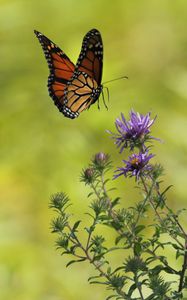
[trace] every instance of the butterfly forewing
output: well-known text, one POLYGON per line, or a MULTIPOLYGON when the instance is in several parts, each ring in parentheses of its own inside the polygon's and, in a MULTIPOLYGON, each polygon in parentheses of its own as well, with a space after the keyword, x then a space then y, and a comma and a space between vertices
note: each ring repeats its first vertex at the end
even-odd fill
POLYGON ((83 40, 82 47, 76 66, 76 70, 84 72, 90 76, 90 77, 95 79, 98 85, 98 87, 101 83, 102 76, 103 58, 103 44, 100 32, 95 29, 91 29, 85 36, 83 40))
POLYGON ((49 66, 50 74, 48 78, 48 88, 50 96, 52 97, 55 102, 56 105, 60 108, 63 104, 64 91, 68 81, 69 81, 72 76, 75 69, 74 65, 66 55, 60 48, 44 35, 37 31, 34 31, 42 47, 49 66))

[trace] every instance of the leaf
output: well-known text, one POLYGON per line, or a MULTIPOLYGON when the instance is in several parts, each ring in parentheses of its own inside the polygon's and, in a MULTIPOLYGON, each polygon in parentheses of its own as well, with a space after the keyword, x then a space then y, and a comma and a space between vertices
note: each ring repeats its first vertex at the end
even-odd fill
POLYGON ((117 250, 124 250, 124 247, 113 247, 109 248, 106 252, 107 253, 117 250))
POLYGON ((90 192, 87 196, 88 198, 93 195, 93 192, 90 192))
POLYGON ((176 253, 176 258, 177 260, 180 256, 184 256, 183 252, 182 254, 180 250, 177 250, 176 253))
POLYGON ((106 300, 109 300, 113 298, 116 298, 116 295, 111 295, 107 297, 106 300))
POLYGON ((175 269, 171 269, 168 265, 168 267, 164 267, 163 269, 166 273, 173 274, 179 274, 179 272, 174 270, 175 269))
POLYGON ((107 192, 111 191, 116 190, 116 188, 111 188, 107 190, 109 191, 107 192))
POLYGON ((90 281, 90 284, 97 284, 108 285, 110 284, 106 282, 94 281, 90 281))
POLYGON ((94 279, 99 278, 100 278, 100 275, 95 275, 97 276, 92 276, 88 278, 88 282, 89 282, 94 279))
POLYGON ((115 240, 115 244, 117 245, 124 237, 125 236, 122 235, 118 236, 115 240))
POLYGON ((110 179, 106 179, 104 182, 104 186, 108 181, 109 183, 110 179))
POLYGON ((173 185, 169 185, 162 193, 161 196, 163 196, 172 186, 173 188, 173 185))
POLYGON ((132 284, 130 288, 129 287, 128 296, 131 296, 134 291, 135 291, 137 287, 136 284, 132 284))
POLYGON ((170 241, 170 243, 173 247, 174 248, 177 250, 182 250, 184 249, 180 249, 182 248, 178 245, 174 243, 171 243, 170 241))
POLYGON ((86 257, 78 260, 73 260, 69 261, 66 265, 66 267, 70 266, 72 264, 84 261, 87 259, 86 257))
POLYGON ((155 298, 155 296, 153 292, 152 294, 148 296, 149 297, 145 299, 147 300, 154 300, 155 298))
POLYGON ((72 264, 77 262, 77 260, 73 260, 69 261, 66 265, 66 267, 70 266, 72 264))
POLYGON ((120 270, 124 270, 126 268, 123 266, 119 267, 118 267, 111 273, 113 274, 119 271, 120 270))
POLYGON ((139 243, 135 243, 134 248, 134 252, 135 256, 139 256, 141 253, 142 249, 141 248, 141 244, 139 243))
POLYGON ((120 198, 121 197, 119 197, 115 198, 112 202, 112 208, 117 205, 119 204, 120 198))
POLYGON ((69 251, 63 251, 61 254, 61 256, 71 254, 71 252, 69 251))
POLYGON ((95 217, 89 213, 85 213, 85 215, 87 215, 93 219, 95 219, 95 217))
POLYGON ((163 270, 164 270, 164 269, 163 265, 157 265, 157 266, 150 270, 152 274, 157 275, 163 270))
POLYGON ((77 220, 79 221, 75 222, 74 227, 73 225, 72 231, 75 232, 81 222, 81 220, 77 220))
POLYGON ((145 229, 145 225, 138 225, 135 229, 135 231, 134 231, 136 235, 144 229, 145 229))
POLYGON ((149 257, 145 260, 146 264, 149 264, 158 259, 156 258, 158 257, 149 257))

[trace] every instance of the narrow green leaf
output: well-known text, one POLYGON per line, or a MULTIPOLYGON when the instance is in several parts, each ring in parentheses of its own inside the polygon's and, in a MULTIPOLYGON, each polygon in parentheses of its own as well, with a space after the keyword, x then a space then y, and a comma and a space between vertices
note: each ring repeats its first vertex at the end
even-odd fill
POLYGON ((176 253, 176 259, 177 259, 181 256, 183 256, 183 252, 182 254, 180 250, 177 250, 176 253))
POLYGON ((76 231, 76 230, 81 222, 81 220, 79 220, 76 222, 75 223, 72 229, 73 232, 76 231))
POLYGON ((121 197, 119 197, 115 198, 112 202, 112 207, 114 207, 119 204, 120 198, 121 197))
POLYGON ((92 276, 88 278, 88 282, 89 282, 94 279, 99 278, 100 278, 100 275, 96 275, 98 276, 92 276))
POLYGON ((145 225, 138 225, 137 227, 136 225, 135 231, 134 231, 136 235, 144 229, 145 229, 145 225))
POLYGON ((90 281, 90 284, 99 284, 104 285, 108 285, 110 284, 106 282, 94 281, 90 281))
POLYGON ((141 248, 141 244, 139 243, 135 243, 134 248, 134 253, 136 256, 140 256, 142 249, 141 248))
POLYGON ((157 275, 164 269, 163 265, 157 265, 157 266, 150 270, 152 274, 157 275))
POLYGON ((128 294, 128 296, 131 296, 134 291, 135 291, 137 287, 136 284, 132 284, 129 289, 128 294))
POLYGON ((173 185, 169 185, 162 193, 161 196, 163 196, 172 186, 173 188, 173 185))
POLYGON ((88 198, 93 195, 93 192, 90 192, 87 196, 88 198))
POLYGON ((86 260, 87 258, 86 257, 78 260, 72 260, 67 263, 66 266, 67 267, 75 263, 81 262, 86 260))
POLYGON ((107 297, 106 300, 110 300, 110 299, 118 297, 115 295, 111 295, 107 297))

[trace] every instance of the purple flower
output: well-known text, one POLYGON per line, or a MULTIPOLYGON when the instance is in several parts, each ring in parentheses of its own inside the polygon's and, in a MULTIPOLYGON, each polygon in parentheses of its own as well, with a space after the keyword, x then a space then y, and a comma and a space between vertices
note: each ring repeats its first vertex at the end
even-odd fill
POLYGON ((136 113, 132 110, 130 113, 130 119, 131 120, 127 121, 122 113, 121 114, 121 119, 119 118, 116 119, 115 124, 118 133, 113 133, 109 131, 108 131, 111 135, 112 133, 112 138, 115 139, 115 143, 119 148, 120 146, 120 153, 126 148, 130 145, 130 150, 134 150, 134 147, 138 147, 140 149, 146 149, 144 142, 149 139, 153 139, 153 137, 149 136, 150 131, 149 129, 152 125, 154 123, 156 116, 154 119, 150 119, 150 113, 147 113, 144 117, 144 115, 137 113, 139 112, 136 113))
POLYGON ((120 176, 123 175, 126 177, 128 176, 130 177, 135 176, 137 181, 140 175, 145 175, 148 171, 152 170, 152 166, 149 164, 148 164, 150 159, 155 156, 152 154, 148 154, 148 151, 144 152, 146 153, 133 154, 130 156, 128 161, 124 160, 122 161, 126 164, 125 167, 118 168, 115 172, 119 172, 118 173, 117 175, 114 175, 114 179, 115 179, 120 176))

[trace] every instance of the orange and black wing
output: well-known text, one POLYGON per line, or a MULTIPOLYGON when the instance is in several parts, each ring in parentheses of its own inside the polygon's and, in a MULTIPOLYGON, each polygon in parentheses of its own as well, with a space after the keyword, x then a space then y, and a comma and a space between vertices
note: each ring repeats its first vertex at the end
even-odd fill
POLYGON ((78 116, 78 114, 88 108, 97 101, 101 92, 102 88, 101 82, 102 76, 103 52, 103 45, 101 35, 99 31, 95 29, 91 29, 85 36, 83 40, 82 47, 75 69, 74 73, 66 88, 65 93, 64 102, 66 111, 64 111, 64 114, 68 113, 69 115, 78 116))
POLYGON ((95 80, 100 87, 101 83, 102 76, 103 58, 103 44, 100 32, 95 29, 91 29, 85 36, 83 40, 82 47, 76 66, 76 71, 78 71, 85 72, 87 75, 95 80))
POLYGON ((55 105, 57 106, 59 110, 63 112, 64 102, 64 91, 66 87, 68 82, 71 78, 75 70, 75 66, 61 49, 55 44, 45 36, 39 32, 35 30, 34 32, 36 35, 42 47, 47 61, 49 66, 50 74, 48 78, 48 86, 49 94, 54 101, 55 105))
POLYGON ((102 88, 101 86, 98 86, 96 81, 85 73, 86 72, 76 71, 67 86, 65 90, 65 94, 64 101, 65 105, 63 113, 69 117, 73 118, 78 116, 80 112, 81 112, 90 107, 90 105, 91 105, 97 101, 101 92, 102 88))

